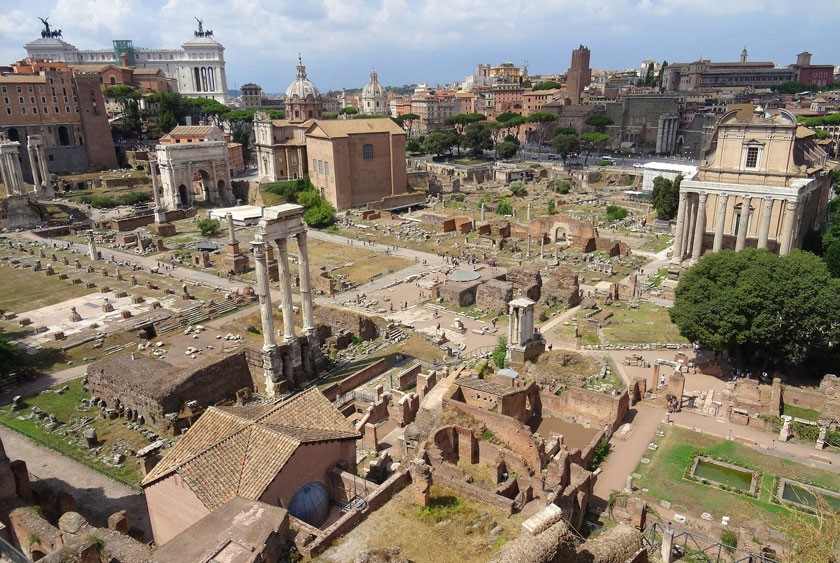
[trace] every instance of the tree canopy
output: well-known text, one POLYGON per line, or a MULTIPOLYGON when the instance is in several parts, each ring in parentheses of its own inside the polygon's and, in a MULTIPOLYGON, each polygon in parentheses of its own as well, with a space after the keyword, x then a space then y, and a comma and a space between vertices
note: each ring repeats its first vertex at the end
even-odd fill
POLYGON ((463 147, 468 150, 469 154, 476 156, 482 155, 484 150, 488 150, 493 148, 493 142, 491 136, 491 132, 488 126, 483 123, 476 122, 468 125, 465 131, 461 142, 463 147))
POLYGON ((6 335, 0 333, 0 375, 5 376, 24 365, 24 357, 22 352, 12 343, 11 343, 6 335))
POLYGON ((555 136, 552 145, 557 154, 566 159, 571 153, 579 151, 580 147, 580 140, 576 135, 563 134, 555 136))
POLYGON ((504 112, 496 117, 496 121, 500 123, 505 123, 511 120, 522 116, 514 112, 504 112))
POLYGON ((602 114, 596 114, 592 115, 585 120, 585 124, 596 129, 596 131, 600 133, 604 133, 607 126, 614 124, 614 121, 609 116, 602 114))
POLYGON ((103 92, 104 97, 113 99, 122 107, 122 112, 117 127, 119 131, 125 134, 138 133, 141 131, 141 116, 138 103, 142 96, 142 91, 129 85, 122 84, 106 87, 103 92))
POLYGON ((676 216, 678 210, 680 185, 683 178, 682 175, 677 175, 674 180, 670 180, 661 176, 656 177, 653 182, 652 199, 652 204, 659 217, 670 219, 676 216))
POLYGON ((451 131, 440 130, 429 133, 425 138, 423 142, 423 150, 428 153, 434 154, 440 156, 451 152, 452 147, 456 144, 457 140, 455 134, 451 131))
POLYGON ((458 114, 444 118, 444 125, 453 127, 459 135, 463 134, 467 125, 488 119, 485 115, 477 113, 470 113, 468 114, 458 114))
POLYGON ((514 157, 518 151, 519 145, 508 140, 504 140, 496 146, 496 152, 499 158, 504 159, 509 159, 514 157))
POLYGON ((834 355, 840 321, 840 280, 831 278, 825 264, 814 254, 795 250, 786 256, 779 256, 764 250, 746 249, 739 252, 726 250, 707 255, 682 276, 675 292, 676 298, 669 315, 685 338, 703 345, 718 353, 728 353, 741 362, 754 366, 800 367, 812 369, 834 355))
POLYGON ((537 91, 562 88, 561 84, 555 81, 547 80, 548 81, 541 82, 533 85, 532 91, 537 91))

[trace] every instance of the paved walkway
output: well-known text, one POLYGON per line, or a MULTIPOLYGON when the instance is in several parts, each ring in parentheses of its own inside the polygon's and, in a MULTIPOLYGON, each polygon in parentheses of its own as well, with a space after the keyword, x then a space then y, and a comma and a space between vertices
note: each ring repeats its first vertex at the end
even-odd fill
POLYGON ((0 394, 0 404, 5 404, 10 402, 13 397, 19 395, 25 397, 34 395, 47 388, 62 382, 77 378, 83 376, 87 370, 88 364, 82 364, 49 374, 43 374, 34 379, 26 381, 0 394))
POLYGON ((93 524, 99 526, 106 526, 108 516, 122 509, 127 510, 130 526, 142 530, 148 540, 152 538, 145 496, 137 490, 117 482, 101 473, 47 448, 33 443, 24 436, 6 428, 0 426, 0 438, 10 459, 19 459, 25 461, 30 474, 47 483, 52 487, 68 492, 76 499, 77 510, 93 524))

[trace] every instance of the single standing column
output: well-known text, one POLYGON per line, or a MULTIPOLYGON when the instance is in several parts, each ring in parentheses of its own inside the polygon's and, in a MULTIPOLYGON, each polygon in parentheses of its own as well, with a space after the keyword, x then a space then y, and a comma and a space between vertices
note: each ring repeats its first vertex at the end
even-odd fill
POLYGON ((294 326, 294 321, 292 305, 292 295, 288 257, 287 240, 282 238, 275 241, 278 246, 280 273, 281 306, 284 326, 283 329, 283 338, 285 342, 290 342, 295 339, 294 326))
POLYGON ((36 145, 37 156, 40 169, 40 174, 41 184, 45 187, 49 185, 49 174, 47 164, 47 159, 45 153, 43 144, 38 144, 40 145, 36 145))
POLYGON ((513 306, 509 306, 509 319, 508 342, 508 346, 511 346, 513 344, 514 322, 514 310, 513 306))
POLYGON ((531 236, 529 233, 527 241, 527 245, 526 258, 530 258, 531 256, 531 236))
POLYGON ((786 205, 783 229, 779 252, 780 255, 786 255, 790 252, 793 238, 793 234, 796 211, 797 211, 797 201, 787 201, 786 205))
POLYGON ((8 196, 14 195, 14 194, 11 188, 11 181, 9 178, 11 172, 8 168, 6 160, 6 156, 4 153, 0 153, 0 175, 2 175, 2 180, 8 196))
POLYGON ((256 268, 257 288, 260 307, 261 318, 264 341, 263 350, 273 349, 276 345, 274 338, 274 322, 272 312, 272 306, 268 273, 267 260, 265 249, 266 242, 260 240, 254 240, 252 243, 256 268))
POLYGON ((485 203, 481 203, 481 215, 480 215, 482 224, 484 221, 485 223, 485 203))
POLYGON ((88 230, 87 232, 89 251, 89 255, 92 260, 98 260, 98 254, 94 239, 94 230, 88 230))
POLYGON ((739 227, 736 242, 735 250, 738 251, 743 250, 745 246, 748 228, 750 201, 749 195, 742 198, 742 207, 741 209, 739 227))
POLYGON ((229 235, 229 244, 237 244, 238 242, 235 237, 235 228, 233 218, 231 213, 226 213, 226 220, 228 225, 229 235))
POLYGON ((11 155, 10 156, 12 167, 12 173, 15 179, 15 183, 17 187, 17 191, 19 195, 25 195, 25 189, 23 181, 22 169, 21 168, 20 161, 17 154, 11 155))
POLYGON ((677 218, 677 222, 675 230, 675 237, 672 249, 672 254, 671 263, 677 265, 681 262, 683 239, 683 231, 685 219, 687 192, 680 192, 677 218))
POLYGON ((37 192, 40 185, 38 166, 36 155, 36 151, 35 146, 29 144, 28 148, 28 152, 30 167, 32 171, 33 181, 33 191, 37 192))
POLYGON ((767 196, 764 200, 761 223, 758 242, 758 249, 766 249, 768 246, 769 233, 773 204, 773 199, 767 196))
POLYGON ((697 262, 702 255, 702 251, 703 241, 706 223, 706 205, 708 194, 706 193, 700 193, 698 197, 698 203, 697 218, 695 227, 693 248, 692 253, 692 261, 697 262))
POLYGON ((726 216, 727 206, 729 194, 720 194, 718 197, 718 205, 713 246, 713 252, 719 252, 722 248, 722 242, 724 231, 724 227, 726 216))
POLYGON ((697 221, 697 193, 690 193, 689 200, 690 205, 688 209, 688 214, 686 224, 686 231, 684 235, 684 251, 681 258, 690 257, 693 247, 695 225, 697 221))
POLYGON ((529 222, 530 224, 531 218, 532 204, 530 203, 528 203, 527 208, 527 222, 529 222))
POLYGON ((300 279, 300 290, 302 303, 303 319, 303 330, 304 334, 309 335, 313 333, 315 328, 310 282, 310 275, 306 232, 301 232, 296 235, 297 242, 299 249, 299 258, 298 271, 300 279))

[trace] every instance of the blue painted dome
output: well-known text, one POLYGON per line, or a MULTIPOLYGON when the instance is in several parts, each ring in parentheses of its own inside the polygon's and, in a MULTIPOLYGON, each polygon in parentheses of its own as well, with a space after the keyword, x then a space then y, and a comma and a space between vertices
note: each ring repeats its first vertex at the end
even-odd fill
POLYGON ((293 497, 287 509, 291 515, 315 527, 320 527, 326 520, 329 514, 330 508, 330 501, 328 491, 325 485, 317 481, 313 481, 306 484, 297 491, 293 497))

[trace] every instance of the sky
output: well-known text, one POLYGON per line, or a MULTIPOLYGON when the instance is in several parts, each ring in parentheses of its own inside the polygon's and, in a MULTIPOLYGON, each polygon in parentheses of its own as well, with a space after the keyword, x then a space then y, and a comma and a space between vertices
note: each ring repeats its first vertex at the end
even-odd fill
POLYGON ((686 62, 702 58, 718 61, 736 61, 745 46, 752 61, 771 61, 781 66, 795 62, 796 54, 806 50, 813 53, 813 64, 840 64, 835 32, 840 21, 840 0, 766 0, 759 2, 728 0, 0 0, 0 64, 8 64, 25 57, 24 44, 40 37, 42 25, 37 16, 48 18, 53 29, 62 29, 64 40, 82 49, 110 48, 112 39, 132 39, 135 47, 175 48, 193 36, 198 16, 224 47, 229 89, 250 81, 260 84, 266 92, 282 92, 294 78, 297 55, 301 53, 309 78, 323 91, 363 87, 374 66, 383 85, 399 85, 425 82, 431 85, 461 82, 480 63, 497 64, 508 61, 520 66, 527 61, 529 74, 558 74, 568 70, 572 50, 582 43, 591 49, 591 68, 615 69, 636 68, 646 59, 686 62))

